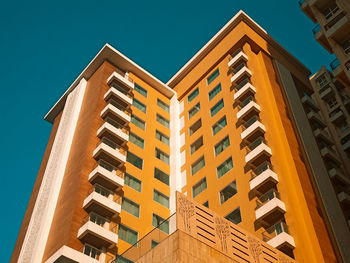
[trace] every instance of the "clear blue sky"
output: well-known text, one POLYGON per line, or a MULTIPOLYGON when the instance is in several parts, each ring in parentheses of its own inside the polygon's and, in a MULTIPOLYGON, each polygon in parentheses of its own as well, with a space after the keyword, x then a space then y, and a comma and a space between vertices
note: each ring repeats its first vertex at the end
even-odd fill
POLYGON ((300 11, 297 0, 268 1, 252 0, 178 1, 88 1, 25 1, 2 1, 0 12, 0 37, 1 125, 1 171, 2 185, 1 189, 2 211, 1 222, 2 228, 1 239, 2 257, 1 261, 8 262, 17 236, 40 164, 49 135, 52 126, 42 118, 103 45, 107 42, 164 82, 174 74, 235 14, 242 9, 266 30, 275 39, 314 72, 318 70, 322 64, 329 64, 333 58, 314 40, 311 30, 314 24, 300 11))

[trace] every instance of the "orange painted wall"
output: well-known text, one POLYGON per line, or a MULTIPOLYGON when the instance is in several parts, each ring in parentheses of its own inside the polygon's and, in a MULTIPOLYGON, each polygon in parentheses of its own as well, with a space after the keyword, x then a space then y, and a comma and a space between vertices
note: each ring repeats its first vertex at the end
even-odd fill
POLYGON ((247 65, 252 72, 252 83, 257 89, 255 97, 261 108, 261 119, 266 128, 265 137, 272 152, 271 162, 279 178, 278 189, 281 194, 281 200, 285 203, 287 212, 285 216, 291 234, 295 240, 296 246, 294 253, 296 259, 305 262, 335 262, 335 256, 323 220, 317 212, 316 196, 311 186, 306 167, 300 157, 302 147, 298 142, 287 111, 285 102, 275 76, 277 73, 273 67, 272 59, 278 60, 303 81, 307 83, 307 75, 297 67, 295 63, 287 59, 279 52, 245 24, 241 22, 196 65, 174 88, 178 93, 181 102, 185 100, 184 105, 184 111, 180 116, 185 116, 185 126, 181 133, 185 132, 186 142, 181 151, 186 150, 186 163, 180 170, 186 170, 187 176, 187 184, 182 190, 192 197, 192 186, 206 176, 208 188, 194 199, 201 204, 209 199, 209 208, 224 216, 239 206, 241 211, 242 219, 241 226, 261 238, 261 233, 264 229, 255 227, 255 198, 250 200, 249 193, 249 186, 250 174, 244 171, 246 150, 241 147, 241 127, 237 127, 236 113, 238 109, 234 106, 233 91, 230 90, 231 84, 228 69, 229 54, 234 52, 238 48, 237 44, 242 46, 245 53, 248 57, 247 65), (237 182, 238 193, 221 206, 219 202, 219 191, 233 180, 237 182), (234 168, 218 180, 215 168, 230 156, 232 156, 234 168), (214 154, 214 145, 229 134, 230 146, 215 158, 214 154), (228 125, 213 137, 211 126, 225 114, 228 125), (190 168, 191 164, 204 154, 206 165, 192 177, 190 168), (190 155, 189 149, 191 144, 203 134, 204 144, 196 153, 190 155), (222 97, 226 106, 211 119, 210 115, 210 108, 218 102, 222 97), (202 127, 193 135, 189 137, 188 129, 198 118, 202 118, 202 127), (208 93, 220 81, 223 90, 212 100, 208 102, 208 93), (208 86, 205 80, 217 67, 220 71, 220 76, 208 86), (188 121, 188 112, 198 101, 201 105, 201 110, 188 121), (187 96, 198 86, 200 94, 191 102, 187 104, 187 96), (321 253, 324 248, 328 249, 326 254, 321 253), (245 40, 244 46, 241 39, 245 40), (273 58, 269 54, 273 53, 273 58))

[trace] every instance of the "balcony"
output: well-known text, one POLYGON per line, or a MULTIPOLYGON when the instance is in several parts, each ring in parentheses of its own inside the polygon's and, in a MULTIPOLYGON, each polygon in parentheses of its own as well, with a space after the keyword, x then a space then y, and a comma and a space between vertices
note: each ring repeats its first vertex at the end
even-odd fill
POLYGON ((104 137, 101 141, 97 146, 93 153, 93 157, 97 160, 101 160, 101 159, 109 163, 115 167, 118 167, 125 164, 126 160, 126 151, 119 145, 115 143, 104 137))
POLYGON ((344 29, 350 26, 350 22, 345 12, 338 8, 337 9, 327 20, 324 26, 326 32, 325 34, 327 38, 331 38, 338 42, 348 36, 349 35, 347 35, 349 31, 344 29))
POLYGON ((332 111, 332 112, 329 113, 329 120, 333 123, 341 123, 339 122, 343 121, 344 117, 345 117, 343 112, 340 108, 336 108, 338 109, 332 111))
POLYGON ((130 90, 134 88, 134 85, 132 81, 127 77, 122 75, 115 71, 111 75, 108 79, 107 81, 108 85, 110 85, 114 82, 119 84, 126 88, 128 90, 130 90))
POLYGON ((231 78, 231 83, 236 85, 237 83, 238 85, 238 80, 239 80, 244 76, 246 76, 251 77, 252 73, 251 72, 248 68, 245 63, 242 63, 233 70, 234 75, 231 78))
POLYGON ((63 246, 53 254, 50 258, 45 261, 45 263, 74 263, 78 262, 91 263, 100 263, 99 258, 99 257, 101 253, 98 249, 93 248, 87 245, 84 245, 79 251, 71 248, 67 246, 63 246))
POLYGON ((98 184, 112 191, 117 191, 124 186, 124 173, 111 165, 102 160, 100 160, 98 164, 94 170, 90 173, 88 179, 91 184, 98 184))
POLYGON ((236 86, 235 91, 236 91, 234 95, 234 99, 242 101, 248 95, 253 95, 256 93, 256 89, 255 88, 249 81, 250 80, 246 78, 236 86))
POLYGON ((312 108, 314 109, 312 110, 319 111, 319 107, 318 106, 315 102, 308 94, 304 94, 304 95, 301 99, 301 101, 302 103, 307 105, 311 107, 312 108))
POLYGON ((105 93, 104 98, 107 102, 109 99, 113 99, 117 101, 119 100, 120 101, 128 106, 130 106, 132 103, 133 99, 130 93, 127 92, 127 91, 120 87, 116 85, 114 86, 113 86, 105 93))
POLYGON ((261 110, 260 106, 256 103, 254 98, 253 97, 249 97, 239 105, 238 109, 239 109, 236 116, 238 121, 244 120, 248 120, 249 118, 253 117, 254 114, 258 114, 261 110))
POLYGON ((342 184, 345 184, 350 186, 350 178, 346 177, 343 172, 343 171, 338 168, 335 168, 335 167, 328 170, 328 173, 331 179, 334 180, 338 181, 342 184))
POLYGON ((241 138, 243 140, 253 140, 260 136, 261 136, 266 132, 266 128, 265 127, 261 122, 260 118, 256 116, 253 116, 253 117, 242 125, 242 129, 241 138))
POLYGON ((262 193, 266 192, 273 187, 278 183, 278 178, 277 174, 273 171, 271 164, 269 162, 265 162, 252 170, 251 175, 251 179, 249 183, 251 192, 252 191, 256 191, 260 193, 262 193))
POLYGON ((97 132, 97 136, 100 138, 105 137, 105 136, 110 138, 114 141, 121 144, 126 142, 129 140, 129 136, 127 133, 127 131, 124 126, 120 124, 116 121, 110 118, 106 118, 106 122, 101 126, 97 132))
POLYGON ((294 239, 289 233, 289 231, 287 225, 282 221, 281 221, 269 228, 264 232, 262 234, 263 237, 263 241, 267 242, 271 246, 281 250, 290 249, 294 249, 295 247, 295 243, 294 239))
POLYGON ((238 50, 231 55, 231 58, 228 63, 228 67, 230 68, 235 67, 238 63, 239 62, 244 61, 245 63, 248 59, 247 55, 240 49, 238 50))
POLYGON ((314 121, 316 122, 323 127, 327 127, 326 126, 323 119, 322 118, 318 113, 312 110, 313 111, 311 111, 307 113, 307 117, 310 121, 314 121))
POLYGON ((259 137, 247 147, 247 153, 245 157, 246 165, 260 163, 264 161, 269 158, 272 154, 271 150, 267 145, 265 140, 263 137, 259 137))
POLYGON ((327 50, 330 52, 332 52, 332 48, 330 44, 319 24, 317 24, 312 30, 313 33, 316 40, 320 44, 327 50))
POLYGON ((99 249, 113 245, 117 245, 118 241, 117 229, 118 231, 117 224, 110 229, 110 223, 106 222, 106 219, 98 215, 92 213, 83 219, 82 226, 79 228, 77 238, 83 243, 87 243, 99 249))
POLYGON ((130 114, 124 106, 112 99, 111 98, 108 102, 108 103, 105 108, 101 111, 101 117, 104 118, 109 115, 113 116, 119 120, 121 120, 123 124, 129 123, 131 119, 131 118, 130 114))
POLYGON ((257 201, 257 206, 255 211, 256 219, 257 220, 261 220, 265 222, 266 223, 270 224, 277 221, 281 219, 282 215, 286 212, 285 204, 280 199, 280 194, 276 190, 272 189, 260 197, 257 201))
POLYGON ((309 5, 307 0, 299 0, 298 2, 301 9, 315 24, 317 22, 312 10, 311 11, 310 5, 309 5))
POLYGON ((110 218, 117 214, 119 214, 121 210, 121 196, 114 196, 113 192, 99 185, 96 185, 88 191, 88 195, 85 199, 83 203, 83 208, 89 213, 94 212, 104 217, 110 218))
POLYGON ((350 137, 346 138, 342 140, 341 139, 342 148, 345 152, 349 152, 350 150, 350 137))
POLYGON ((321 139, 331 145, 333 145, 333 142, 330 136, 326 130, 322 128, 318 128, 314 130, 313 133, 316 138, 321 139))
POLYGON ((335 59, 330 63, 330 67, 333 73, 334 77, 338 77, 342 72, 343 70, 338 59, 335 59))
POLYGON ((330 147, 326 145, 322 145, 324 146, 320 146, 320 148, 321 156, 325 158, 328 158, 335 162, 339 164, 340 162, 341 164, 341 162, 336 152, 330 147))
POLYGON ((322 87, 319 91, 319 95, 321 99, 325 99, 330 97, 333 93, 334 94, 333 88, 329 85, 328 85, 324 87, 322 87))
POLYGON ((350 206, 350 192, 349 188, 345 188, 345 186, 338 194, 338 199, 341 204, 347 207, 350 206))

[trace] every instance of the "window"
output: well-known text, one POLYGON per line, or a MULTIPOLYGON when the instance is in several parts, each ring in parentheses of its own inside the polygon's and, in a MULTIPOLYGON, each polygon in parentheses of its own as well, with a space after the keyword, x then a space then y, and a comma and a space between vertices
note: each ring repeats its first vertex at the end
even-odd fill
POLYGON ((155 150, 155 157, 161 160, 167 164, 169 164, 169 155, 165 153, 157 148, 155 150))
POLYGON ((204 177, 204 178, 200 180, 197 184, 192 187, 192 194, 193 198, 194 198, 202 192, 207 188, 207 184, 206 177, 204 177))
POLYGON ((134 115, 132 115, 131 118, 131 122, 143 130, 145 130, 145 122, 139 118, 134 115))
POLYGON ((132 164, 136 167, 142 170, 143 166, 143 159, 140 158, 134 154, 130 152, 127 152, 127 156, 126 158, 127 162, 131 163, 132 164))
POLYGON ((227 137, 226 137, 218 143, 215 147, 215 156, 219 155, 222 152, 229 146, 230 146, 230 143, 228 135, 227 137))
POLYGON ((89 245, 85 244, 84 247, 84 254, 89 256, 95 259, 99 259, 98 258, 100 254, 100 251, 97 249, 89 245))
POLYGON ((160 243, 153 240, 151 242, 151 247, 152 249, 160 243))
POLYGON ((140 86, 139 84, 135 83, 134 88, 134 90, 141 94, 143 96, 147 98, 147 90, 140 86))
POLYGON ((142 138, 131 132, 130 131, 129 137, 129 141, 143 149, 144 147, 144 140, 142 138))
POLYGON ((210 109, 211 117, 212 117, 224 107, 224 102, 222 98, 218 103, 217 103, 210 109))
POLYGON ((202 125, 201 119, 197 120, 189 129, 189 134, 190 136, 196 132, 202 125))
POLYGON ((196 96, 197 98, 197 96, 199 93, 199 88, 196 88, 188 97, 188 102, 191 102, 196 96))
POLYGON ((116 258, 115 262, 118 263, 134 263, 134 262, 120 255, 117 255, 116 258))
POLYGON ((134 202, 124 197, 123 196, 121 208, 127 212, 137 217, 139 217, 140 206, 134 202))
POLYGON ((201 136, 200 138, 195 141, 195 142, 191 144, 190 149, 191 154, 192 154, 200 148, 203 144, 203 137, 201 136))
POLYGON ((162 142, 167 145, 169 145, 169 137, 162 133, 157 130, 156 131, 156 138, 162 142))
POLYGON ((160 181, 167 185, 169 185, 169 175, 157 168, 155 168, 154 171, 154 177, 160 181))
POLYGON ((209 101, 215 97, 222 89, 221 88, 221 84, 219 83, 218 85, 209 92, 209 101))
POLYGON ((168 197, 160 192, 156 190, 154 190, 153 200, 162 205, 168 208, 169 208, 169 197, 168 197))
POLYGON ((171 112, 170 111, 169 105, 162 101, 163 100, 157 99, 157 105, 161 108, 167 112, 171 112))
POLYGON ((329 109, 331 109, 337 105, 338 104, 336 99, 334 96, 332 97, 331 98, 327 100, 327 103, 329 107, 329 109))
POLYGON ((162 116, 158 114, 157 115, 157 121, 166 127, 169 128, 169 120, 168 120, 162 116))
POLYGON ((106 219, 101 216, 98 215, 94 213, 90 213, 89 218, 90 221, 98 225, 103 227, 104 223, 105 225, 106 219))
POLYGON ((120 223, 118 234, 118 238, 119 238, 124 241, 132 245, 136 244, 138 240, 138 232, 135 231, 121 224, 120 223))
POLYGON ((220 203, 223 204, 225 202, 237 193, 237 190, 236 181, 233 181, 223 189, 221 190, 219 194, 220 198, 220 203))
POLYGON ((237 224, 241 222, 242 221, 241 216, 240 209, 238 206, 238 208, 234 210, 229 214, 226 216, 224 217, 228 220, 235 224, 237 224))
POLYGON ((219 69, 216 69, 207 79, 207 85, 208 85, 213 81, 219 76, 219 69))
POLYGON ((166 233, 169 234, 169 221, 167 221, 161 217, 155 214, 153 214, 152 217, 152 226, 153 226, 160 229, 161 230, 166 233))
POLYGON ((218 121, 218 122, 213 125, 212 129, 213 135, 215 135, 223 128, 227 125, 226 116, 225 116, 218 121))
POLYGON ((201 158, 200 158, 195 162, 191 165, 191 171, 192 175, 193 175, 198 172, 201 168, 205 166, 205 160, 203 155, 201 158))
POLYGON ((146 113, 146 105, 145 105, 136 99, 134 97, 133 101, 133 105, 138 109, 145 113, 146 113))
POLYGON ((139 192, 141 192, 141 181, 133 176, 127 173, 125 173, 124 182, 124 183, 135 190, 139 192))
POLYGON ((209 201, 207 201, 203 203, 203 207, 204 205, 205 207, 209 208, 209 201))
POLYGON ((231 157, 225 161, 217 167, 217 173, 218 179, 220 178, 233 168, 233 164, 232 157, 231 157))
POLYGON ((317 82, 318 82, 320 87, 323 87, 326 83, 327 85, 327 77, 326 79, 325 75, 320 76, 318 79, 317 77, 317 82))
POLYGON ((345 53, 345 54, 349 54, 350 52, 350 38, 348 39, 344 42, 343 41, 342 47, 345 53))
POLYGON ((200 109, 200 103, 197 103, 194 107, 190 109, 188 113, 189 119, 195 115, 200 109))

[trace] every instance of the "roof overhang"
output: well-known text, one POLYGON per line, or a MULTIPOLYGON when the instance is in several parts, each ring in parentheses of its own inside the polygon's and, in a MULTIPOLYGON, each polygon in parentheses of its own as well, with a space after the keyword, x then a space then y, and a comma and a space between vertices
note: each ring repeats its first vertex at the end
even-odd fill
POLYGON ((68 94, 73 91, 78 84, 82 78, 89 79, 92 75, 100 66, 104 61, 108 61, 117 67, 121 70, 125 72, 131 72, 146 82, 151 86, 158 90, 170 99, 176 92, 170 88, 164 83, 142 68, 135 63, 120 52, 107 43, 103 47, 76 79, 45 116, 44 119, 52 123, 56 117, 61 111, 64 107, 68 94))
POLYGON ((289 61, 294 62, 298 67, 302 71, 309 76, 312 73, 301 62, 285 49, 276 41, 260 26, 241 9, 233 18, 220 29, 218 33, 213 36, 188 62, 166 83, 169 87, 173 88, 194 68, 214 47, 235 27, 242 21, 243 21, 263 38, 273 47, 276 49, 289 59, 289 61))

